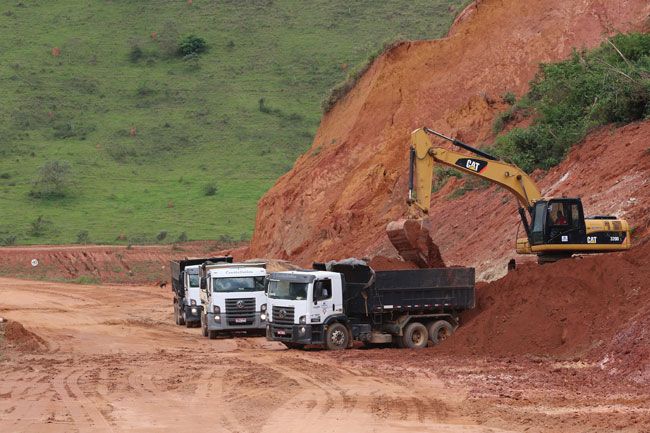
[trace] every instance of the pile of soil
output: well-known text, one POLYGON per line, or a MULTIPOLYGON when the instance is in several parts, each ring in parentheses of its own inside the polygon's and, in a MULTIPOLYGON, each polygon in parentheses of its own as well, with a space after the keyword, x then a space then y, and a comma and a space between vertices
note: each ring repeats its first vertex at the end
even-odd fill
POLYGON ((530 355, 551 356, 563 359, 587 359, 600 364, 614 374, 630 379, 650 383, 650 298, 648 283, 650 279, 650 241, 645 241, 629 252, 576 258, 545 265, 530 264, 519 267, 501 279, 477 288, 477 308, 463 317, 463 324, 452 338, 440 347, 445 353, 502 356, 530 355))
MULTIPOLYGON (((384 233, 387 222, 406 216, 409 132, 418 127, 429 126, 477 146, 492 140, 492 122, 496 114, 508 108, 501 98, 507 91, 519 96, 525 93, 541 62, 566 59, 574 48, 596 47, 608 34, 644 30, 650 6, 646 0, 586 0, 578 2, 558 0, 484 0, 469 6, 460 16, 445 40, 406 42, 396 46, 377 59, 351 92, 324 117, 312 146, 260 201, 250 255, 287 259, 303 264, 347 257, 397 256, 384 233)), ((482 278, 495 279, 504 270, 513 250, 517 219, 515 201, 507 194, 492 188, 467 194, 459 200, 447 200, 445 196, 435 195, 432 202, 433 239, 440 248, 445 264, 474 265, 482 278)), ((627 217, 629 197, 625 188, 649 177, 647 169, 634 164, 639 145, 623 146, 629 131, 614 132, 612 137, 598 137, 601 147, 575 165, 585 171, 592 163, 600 168, 571 184, 575 172, 558 184, 560 193, 594 198, 588 210, 600 213, 617 210, 627 217), (628 161, 612 156, 625 154, 629 150, 628 161)), ((636 205, 641 216, 647 209, 647 201, 637 196, 636 205)), ((542 180, 542 187, 553 189, 552 180, 542 180)))
POLYGON ((39 352, 45 350, 47 347, 47 343, 38 335, 24 328, 23 324, 11 320, 0 323, 0 334, 3 338, 0 339, 0 343, 4 349, 13 349, 22 352, 39 352))

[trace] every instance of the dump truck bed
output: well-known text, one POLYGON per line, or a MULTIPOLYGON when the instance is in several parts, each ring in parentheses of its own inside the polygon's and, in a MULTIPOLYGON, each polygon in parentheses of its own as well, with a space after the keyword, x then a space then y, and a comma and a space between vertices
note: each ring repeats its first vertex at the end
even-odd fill
POLYGON ((390 310, 405 311, 460 311, 475 307, 475 268, 456 267, 409 270, 375 271, 365 264, 349 261, 326 264, 327 269, 343 274, 345 282, 344 289, 344 306, 349 315, 361 316, 368 315, 373 312, 390 310))

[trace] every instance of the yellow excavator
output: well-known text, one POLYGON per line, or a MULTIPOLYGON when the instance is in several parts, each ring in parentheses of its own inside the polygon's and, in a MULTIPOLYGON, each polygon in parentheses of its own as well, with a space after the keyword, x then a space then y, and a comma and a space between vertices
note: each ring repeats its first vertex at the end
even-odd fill
POLYGON ((423 223, 422 214, 428 214, 432 188, 434 164, 441 164, 494 183, 513 193, 519 202, 518 210, 526 236, 516 240, 516 251, 520 254, 536 254, 540 263, 555 261, 576 254, 612 252, 630 249, 631 244, 629 224, 624 220, 613 216, 596 216, 585 218, 580 198, 543 198, 534 181, 521 169, 460 141, 425 127, 412 131, 411 138, 408 204, 421 219, 409 219, 390 222, 387 228, 388 237, 404 259, 422 263, 422 243, 423 233, 430 229, 423 223), (439 137, 472 154, 468 155, 433 145, 429 135, 439 137))

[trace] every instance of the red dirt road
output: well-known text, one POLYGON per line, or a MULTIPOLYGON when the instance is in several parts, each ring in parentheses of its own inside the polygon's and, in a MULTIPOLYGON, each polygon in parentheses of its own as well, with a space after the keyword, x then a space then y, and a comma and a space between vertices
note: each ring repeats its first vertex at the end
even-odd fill
POLYGON ((175 326, 171 320, 170 291, 156 287, 96 286, 0 279, 0 316, 18 321, 45 341, 43 347, 21 346, 21 335, 5 335, 0 362, 0 432, 135 432, 196 431, 203 429, 220 432, 326 431, 495 432, 511 431, 553 432, 561 428, 565 432, 643 431, 650 427, 648 391, 609 381, 599 373, 598 365, 541 358, 507 358, 453 357, 436 348, 417 352, 394 349, 352 350, 337 353, 321 351, 290 351, 259 337, 212 340, 201 338, 199 330, 175 326))

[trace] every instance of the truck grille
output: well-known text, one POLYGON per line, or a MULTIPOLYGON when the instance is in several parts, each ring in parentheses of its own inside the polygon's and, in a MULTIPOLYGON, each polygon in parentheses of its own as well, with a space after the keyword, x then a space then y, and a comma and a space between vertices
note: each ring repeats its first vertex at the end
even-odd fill
POLYGON ((287 307, 273 306, 272 313, 272 317, 273 323, 282 324, 294 324, 294 307, 287 307))
POLYGON ((228 318, 232 317, 245 318, 254 318, 256 305, 255 298, 244 298, 240 299, 226 299, 226 317, 228 318))

